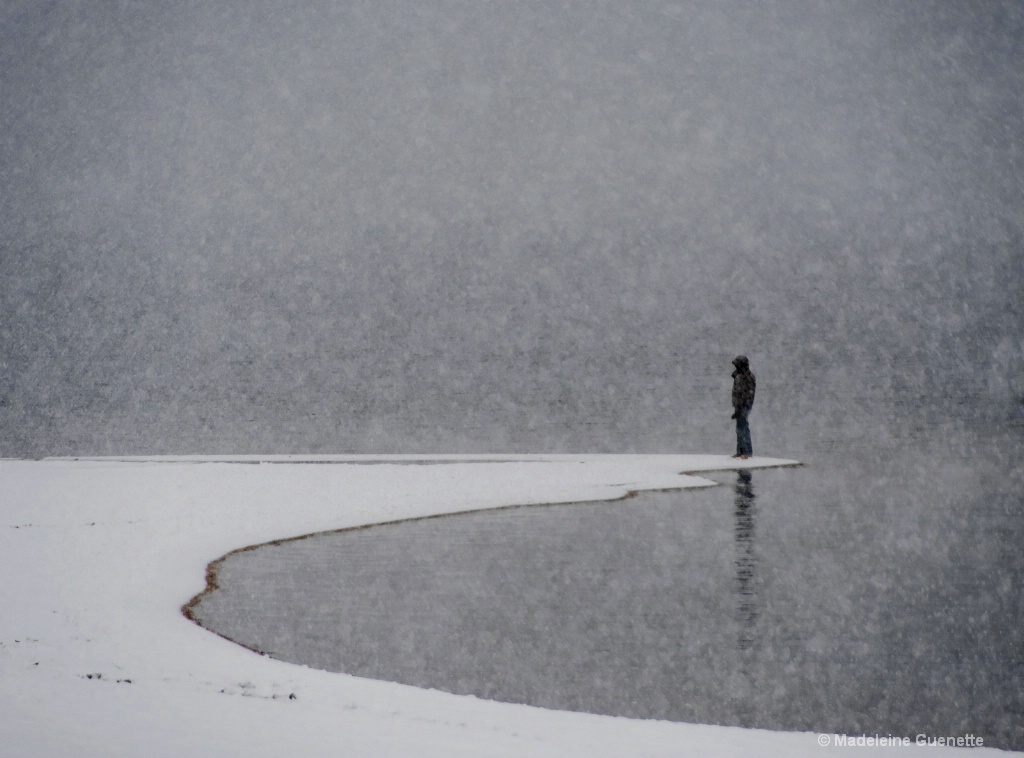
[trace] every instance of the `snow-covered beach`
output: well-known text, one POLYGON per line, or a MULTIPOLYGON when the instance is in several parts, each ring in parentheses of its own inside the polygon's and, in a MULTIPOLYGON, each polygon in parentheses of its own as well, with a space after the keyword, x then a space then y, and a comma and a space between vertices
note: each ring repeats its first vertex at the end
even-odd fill
MULTIPOLYGON (((181 613, 182 605, 203 589, 208 564, 228 552, 253 544, 340 528, 515 504, 607 500, 638 490, 710 486, 714 483, 690 473, 786 465, 794 462, 759 457, 743 462, 712 455, 529 456, 251 457, 0 461, 4 522, 0 535, 0 559, 6 579, 0 592, 0 724, 4 756, 221 755, 553 755, 818 755, 845 752, 845 745, 821 746, 818 735, 614 718, 501 703, 304 668, 254 654, 191 623, 181 613)), ((914 755, 951 754, 951 748, 906 746, 914 755)))

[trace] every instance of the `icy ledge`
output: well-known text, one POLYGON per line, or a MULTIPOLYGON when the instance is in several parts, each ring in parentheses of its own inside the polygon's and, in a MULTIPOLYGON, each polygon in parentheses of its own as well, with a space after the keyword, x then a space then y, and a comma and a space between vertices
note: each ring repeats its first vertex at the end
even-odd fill
MULTIPOLYGON (((307 669, 258 656, 197 627, 182 616, 180 607, 203 588, 207 563, 228 552, 251 544, 343 527, 512 504, 614 499, 635 490, 713 485, 692 473, 797 464, 793 461, 759 458, 742 461, 711 455, 556 456, 339 456, 207 457, 0 461, 0 574, 0 722, 4 756, 191 756, 195 755, 286 756, 620 756, 624 755, 725 756, 846 754, 846 747, 819 747, 817 735, 623 719, 506 704, 307 669)), ((911 746, 902 750, 914 756, 952 755, 957 749, 911 746)))

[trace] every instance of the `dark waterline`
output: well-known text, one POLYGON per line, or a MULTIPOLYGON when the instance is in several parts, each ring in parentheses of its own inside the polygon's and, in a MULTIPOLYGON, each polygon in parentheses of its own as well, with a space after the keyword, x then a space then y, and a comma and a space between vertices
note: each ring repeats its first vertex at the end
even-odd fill
POLYGON ((505 701, 624 716, 793 730, 905 734, 974 733, 993 746, 1024 747, 1024 617, 1019 600, 1023 579, 1021 473, 1004 467, 984 444, 969 462, 933 450, 852 448, 840 461, 823 455, 803 469, 716 475, 723 486, 707 490, 643 494, 627 501, 516 509, 410 522, 312 538, 233 555, 221 566, 219 589, 197 606, 196 618, 220 634, 278 658, 330 670, 505 701))

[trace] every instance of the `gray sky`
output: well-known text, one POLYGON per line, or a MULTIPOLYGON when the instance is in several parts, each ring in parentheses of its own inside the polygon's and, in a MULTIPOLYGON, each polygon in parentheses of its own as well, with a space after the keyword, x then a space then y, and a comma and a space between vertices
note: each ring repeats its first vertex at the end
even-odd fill
MULTIPOLYGON (((971 392, 1024 393, 1008 376, 1021 366, 1022 102, 1024 12, 1018 2, 869 2, 314 2, 285 9, 277 3, 5 3, 0 20, 0 454, 255 451, 645 449, 707 444, 731 354, 745 351, 776 375, 834 352, 884 384, 905 350, 943 363, 943 381, 978 380, 971 392), (696 414, 690 434, 678 432, 680 400, 696 414)), ((797 408, 768 402, 781 418, 797 408)), ((932 381, 916 368, 910 384, 932 381)))

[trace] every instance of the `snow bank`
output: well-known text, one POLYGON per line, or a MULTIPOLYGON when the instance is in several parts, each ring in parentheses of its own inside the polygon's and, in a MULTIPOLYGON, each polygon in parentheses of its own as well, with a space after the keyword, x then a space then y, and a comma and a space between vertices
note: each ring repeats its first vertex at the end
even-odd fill
MULTIPOLYGON (((708 486, 714 483, 684 473, 792 464, 762 457, 740 462, 721 456, 559 456, 253 457, 0 461, 0 607, 0 752, 5 756, 288 756, 423 756, 820 755, 846 748, 821 748, 815 735, 636 720, 544 710, 307 669, 256 655, 201 629, 181 616, 181 606, 203 589, 207 563, 245 545, 343 527, 512 504, 595 500, 621 497, 631 490, 708 486)), ((950 754, 950 748, 912 747, 912 755, 950 754)))

